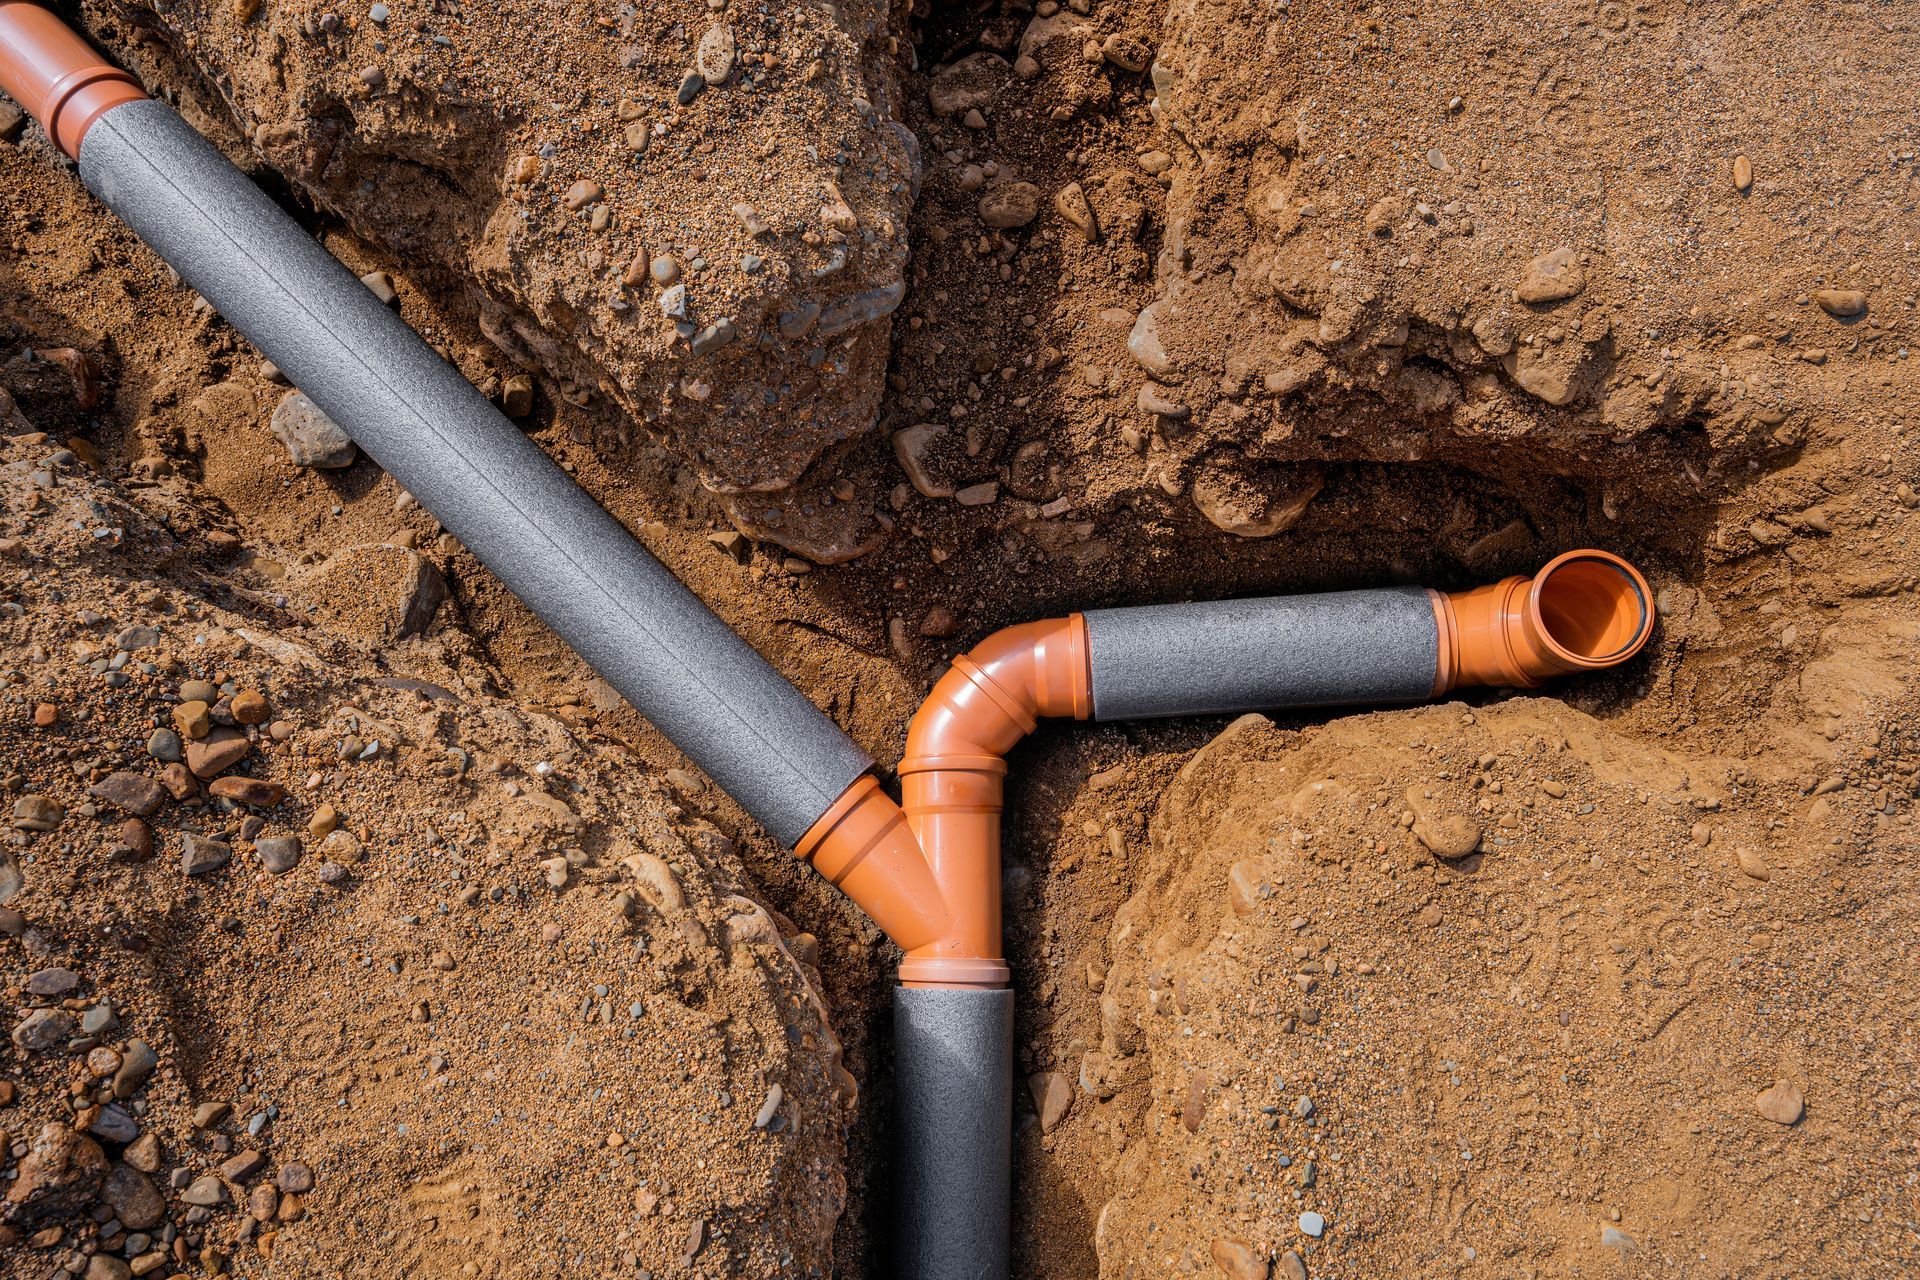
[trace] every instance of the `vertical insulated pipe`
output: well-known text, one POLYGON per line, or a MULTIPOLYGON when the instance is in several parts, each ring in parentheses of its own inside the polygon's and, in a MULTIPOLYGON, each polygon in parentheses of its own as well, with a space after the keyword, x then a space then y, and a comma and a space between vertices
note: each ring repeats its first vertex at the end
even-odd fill
POLYGON ((827 717, 731 630, 402 321, 167 106, 145 99, 113 107, 92 123, 80 145, 79 168, 86 185, 318 405, 602 676, 779 840, 792 846, 872 764, 868 757, 827 717))
POLYGON ((1008 989, 900 987, 894 998, 893 1174, 891 1190, 896 1199, 890 1275, 906 1280, 1003 1280, 1009 1273, 1012 1089, 1013 993, 1008 989))

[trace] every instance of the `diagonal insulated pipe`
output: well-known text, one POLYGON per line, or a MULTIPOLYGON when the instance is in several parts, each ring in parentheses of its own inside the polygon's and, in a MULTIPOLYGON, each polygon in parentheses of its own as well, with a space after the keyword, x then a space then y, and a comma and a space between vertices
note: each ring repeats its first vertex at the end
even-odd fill
POLYGON ((871 776, 871 760, 348 272, 183 121, 36 3, 0 0, 0 86, 37 118, 95 193, 589 663, 763 825, 849 895, 905 952, 895 1004, 896 1261, 888 1273, 914 1280, 995 1280, 1008 1272, 1013 1006, 1001 941, 1000 828, 1006 752, 1047 716, 1102 720, 1418 700, 1474 683, 1530 687, 1554 676, 1615 666, 1640 651, 1655 618, 1647 583, 1629 564, 1603 551, 1569 551, 1535 574, 1452 595, 1411 587, 1097 611, 1005 629, 956 660, 912 721, 900 770, 904 804, 896 804, 871 776))

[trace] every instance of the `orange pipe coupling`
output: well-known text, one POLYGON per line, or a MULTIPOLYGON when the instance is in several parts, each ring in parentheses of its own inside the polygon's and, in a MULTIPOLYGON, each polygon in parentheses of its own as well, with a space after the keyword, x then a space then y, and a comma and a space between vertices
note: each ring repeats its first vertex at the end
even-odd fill
POLYGON ((147 96, 132 75, 108 64, 54 14, 30 0, 0 0, 0 87, 40 123, 58 148, 76 160, 86 132, 103 113, 126 102, 142 100, 147 96))

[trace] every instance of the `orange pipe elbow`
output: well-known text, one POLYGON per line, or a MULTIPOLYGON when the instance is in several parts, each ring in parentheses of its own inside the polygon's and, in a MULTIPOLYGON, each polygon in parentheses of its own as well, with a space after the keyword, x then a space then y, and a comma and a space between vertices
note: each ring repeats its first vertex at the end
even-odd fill
POLYGON ((910 724, 905 755, 899 767, 904 803, 896 807, 870 776, 856 782, 801 841, 797 851, 859 904, 907 952, 899 976, 909 986, 999 987, 1010 977, 1002 952, 1000 821, 1003 806, 1004 754, 1046 716, 1089 717, 1093 706, 1085 620, 1078 616, 1015 626, 996 633, 953 663, 910 724))
POLYGON ((905 754, 899 767, 904 810, 946 898, 952 918, 944 935, 909 952, 901 966, 901 982, 911 986, 1003 986, 1010 976, 1002 954, 1001 879, 1001 829, 1006 753, 1045 716, 1089 717, 1093 706, 1085 619, 1077 614, 1000 630, 954 662, 910 724, 905 754))
POLYGON ((1628 659, 1642 648, 1651 634, 1654 618, 1653 596, 1643 576, 1621 557, 1597 550, 1576 550, 1557 557, 1531 577, 1516 576, 1462 593, 1432 593, 1440 639, 1434 695, 1465 685, 1533 687, 1554 676, 1610 667, 1628 659))
POLYGON ((0 87, 40 123, 57 146, 70 157, 78 159, 81 142, 94 121, 114 107, 147 97, 133 75, 110 65, 55 15, 29 0, 0 0, 0 87))

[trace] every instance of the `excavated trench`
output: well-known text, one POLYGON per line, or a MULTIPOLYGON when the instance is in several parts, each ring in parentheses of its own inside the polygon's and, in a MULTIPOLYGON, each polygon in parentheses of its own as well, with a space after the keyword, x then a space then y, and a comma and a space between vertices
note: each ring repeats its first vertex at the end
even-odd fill
MULTIPOLYGON (((1043 729, 1014 753, 1005 822, 1007 945, 1017 999, 1015 1276, 1350 1274, 1447 1266, 1559 1275, 1656 1248, 1682 1273, 1911 1252, 1911 1187, 1898 1181, 1916 1113, 1887 975, 1910 965, 1910 693, 1903 670, 1911 602, 1911 267, 1880 245, 1885 215, 1861 210, 1811 243, 1796 231, 1828 172, 1869 151, 1870 127, 1827 121, 1830 154, 1800 170, 1783 155, 1738 189, 1722 170, 1785 106, 1766 94, 1656 158, 1645 140, 1754 65, 1751 45, 1713 50, 1672 83, 1648 69, 1693 46, 1687 19, 1564 7, 1565 42, 1514 36, 1513 15, 1271 12, 1226 4, 1041 4, 796 17, 827 66, 918 141, 917 202, 886 131, 809 108, 770 127, 763 213, 796 218, 762 257, 802 270, 823 247, 800 234, 830 170, 855 217, 890 225, 835 298, 906 286, 893 317, 850 332, 821 375, 799 339, 722 349, 709 370, 609 298, 652 320, 659 287, 619 281, 635 242, 723 262, 756 248, 728 210, 753 157, 690 109, 654 140, 633 203, 609 177, 614 247, 562 209, 639 87, 693 55, 705 13, 638 30, 630 11, 553 43, 628 80, 550 71, 567 112, 479 107, 416 70, 391 95, 338 86, 371 29, 304 35, 322 16, 271 13, 272 40, 160 6, 87 10, 109 45, 237 151, 263 155, 348 265, 397 275, 402 313, 492 395, 535 370, 529 432, 705 600, 887 766, 907 718, 949 657, 1002 626, 1085 607, 1412 582, 1462 588, 1586 545, 1638 562, 1661 597, 1655 646, 1633 666, 1533 697, 1478 692, 1430 710, 1043 729), (1818 1196, 1839 1221, 1786 1244, 1805 1154, 1860 1168, 1818 1196), (1815 1098, 1811 1120, 1778 1133, 1754 1124, 1750 1096, 1779 1077, 1815 1098), (1877 1051, 1855 1066, 1836 1031, 1797 1019, 1837 998, 1877 1051), (1421 832, 1450 815, 1486 833, 1471 857, 1443 862, 1421 832), (568 123, 531 202, 496 179, 568 123), (784 160, 826 127, 872 143, 849 162, 784 160), (1876 279, 1864 327, 1800 296, 1876 279), (984 216, 988 199, 1036 206, 1025 223, 984 216), (1323 1243, 1295 1226, 1309 1210, 1334 1223, 1323 1243), (814 396, 827 410, 765 432, 814 396), (756 491, 760 462, 794 483, 756 491)), ((95 443, 139 477, 162 458, 195 487, 177 517, 236 530, 261 551, 235 580, 263 592, 386 532, 393 497, 357 471, 290 484, 254 409, 214 405, 183 429, 182 386, 250 378, 244 346, 206 319, 186 338, 108 296, 65 311, 45 278, 13 272, 8 318, 21 343, 100 333, 116 405, 95 443)), ((735 840, 752 894, 819 938, 819 976, 862 1101, 847 1134, 840 1274, 883 1274, 890 951, 845 903, 709 788, 679 798, 735 840)), ((421 541, 453 593, 444 619, 504 699, 557 715, 663 771, 686 763, 457 546, 421 541)), ((1796 10, 1765 20, 1785 66, 1876 43, 1860 32, 1809 34, 1796 10)), ((396 50, 499 34, 437 6, 396 50)), ((43 430, 91 430, 51 384, 15 392, 43 430)), ((791 300, 745 276, 728 299, 776 321, 791 300)), ((1875 169, 1858 208, 1899 207, 1898 175, 1875 169)), ((121 241, 107 269, 154 283, 121 241)), ((7 156, 8 174, 37 183, 42 156, 7 156)), ((504 5, 501 31, 525 30, 539 9, 504 5)))

